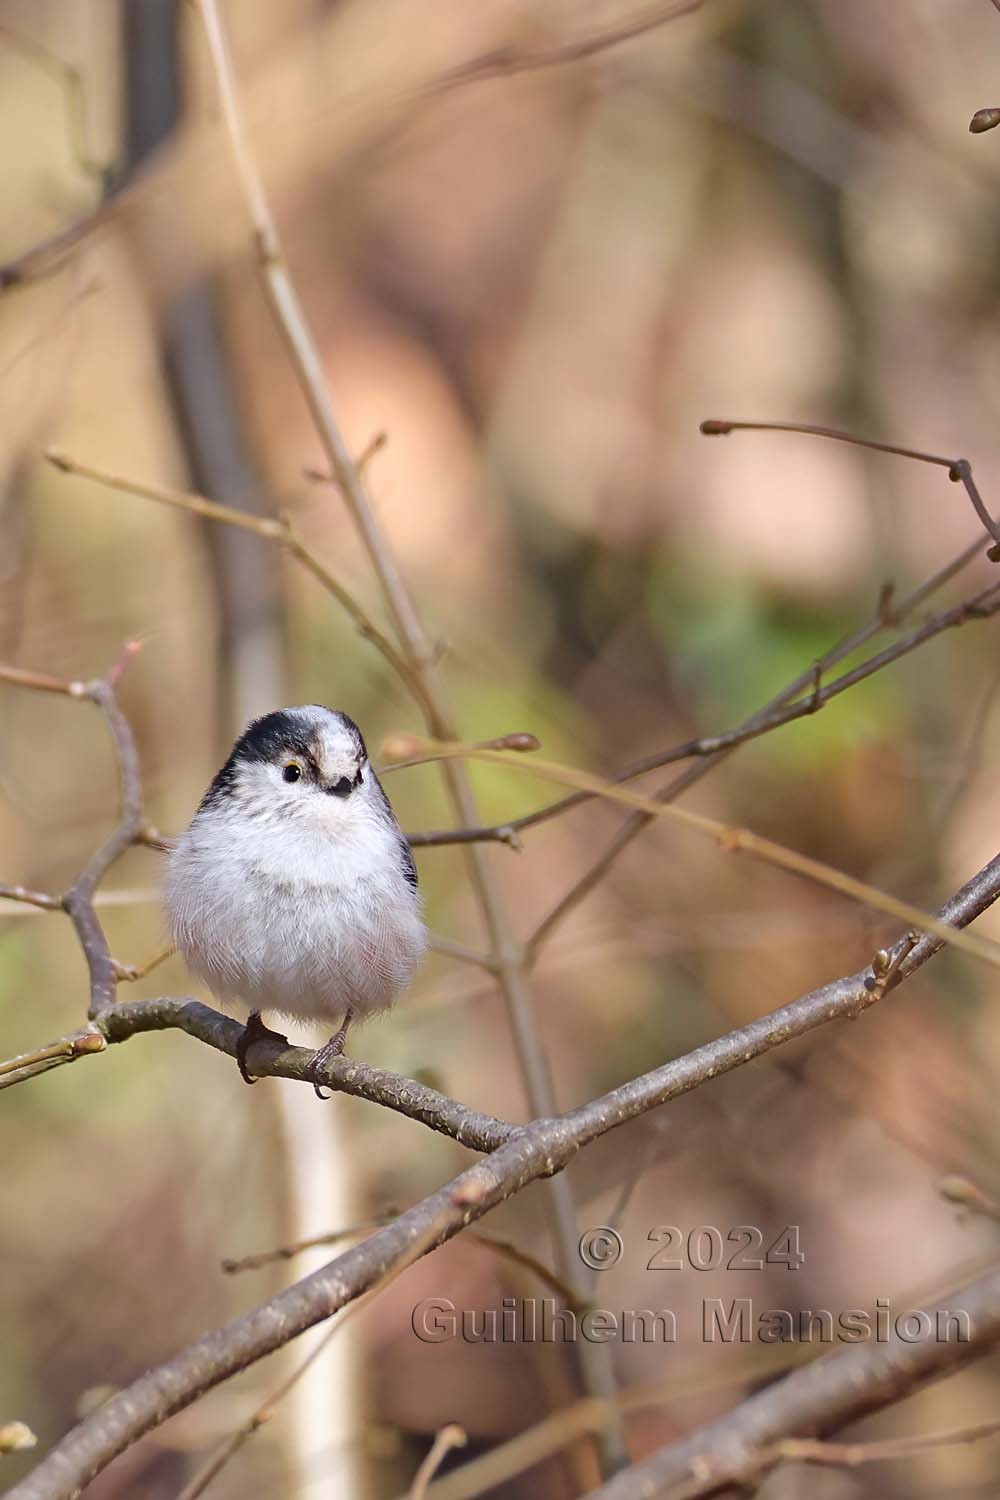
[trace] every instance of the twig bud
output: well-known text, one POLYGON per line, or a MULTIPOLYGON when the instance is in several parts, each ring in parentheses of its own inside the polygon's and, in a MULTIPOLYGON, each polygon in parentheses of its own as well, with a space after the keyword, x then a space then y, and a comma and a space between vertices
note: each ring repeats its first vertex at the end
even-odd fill
POLYGON ((533 752, 541 749, 541 742, 534 734, 523 732, 515 732, 483 743, 481 748, 522 752, 533 752))
POLYGON ((37 1437, 27 1425, 20 1421, 11 1421, 0 1424, 0 1454, 18 1451, 34 1447, 37 1443, 37 1437))
POLYGON ((426 746, 424 741, 417 736, 403 732, 391 733, 383 739, 381 746, 381 757, 386 761, 401 761, 408 760, 421 755, 425 750, 426 746))

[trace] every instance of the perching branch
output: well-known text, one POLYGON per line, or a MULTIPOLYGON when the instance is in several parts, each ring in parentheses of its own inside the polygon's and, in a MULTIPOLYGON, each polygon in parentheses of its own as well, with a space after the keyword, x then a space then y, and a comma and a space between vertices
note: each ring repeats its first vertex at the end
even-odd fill
MULTIPOLYGON (((243 1027, 238 1022, 187 996, 177 996, 121 1003, 95 1017, 91 1025, 35 1051, 0 1063, 0 1089, 15 1085, 40 1072, 78 1060, 141 1033, 177 1029, 234 1058, 243 1027)), ((508 1140, 518 1128, 469 1108, 420 1083, 343 1056, 333 1061, 323 1081, 328 1088, 375 1102, 438 1131, 477 1151, 489 1151, 508 1140)), ((254 1075, 307 1081, 312 1050, 269 1040, 254 1041, 248 1054, 254 1075)))

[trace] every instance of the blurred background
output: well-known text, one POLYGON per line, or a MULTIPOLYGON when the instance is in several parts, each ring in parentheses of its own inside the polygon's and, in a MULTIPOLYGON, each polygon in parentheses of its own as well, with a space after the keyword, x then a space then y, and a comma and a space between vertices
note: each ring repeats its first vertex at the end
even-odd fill
MULTIPOLYGON (((377 513, 442 658, 465 737, 533 731, 549 757, 603 772, 751 713, 873 611, 883 582, 911 589, 975 537, 977 521, 944 470, 786 433, 699 437, 704 416, 815 421, 973 461, 986 501, 1000 494, 1000 137, 969 135, 968 119, 1000 86, 1000 17, 988 0, 716 0, 602 51, 573 45, 649 12, 617 0, 527 6, 517 0, 231 0, 224 8, 250 137, 352 451, 387 435, 366 469, 377 513)), ((57 473, 41 459, 46 445, 137 479, 191 488, 253 513, 283 512, 381 622, 385 611, 338 492, 304 477, 323 457, 256 276, 195 10, 177 0, 0 0, 0 262, 92 218, 88 231, 0 296, 0 659, 63 676, 95 676, 133 633, 146 642, 121 691, 140 746, 149 818, 179 830, 247 717, 281 703, 320 701, 348 710, 376 748, 387 732, 422 728, 405 691, 314 580, 260 539, 57 473)), ((756 1307, 843 1309, 940 1296, 996 1253, 997 1226, 944 1202, 936 1184, 955 1172, 996 1193, 1000 1032, 994 975, 968 958, 946 955, 858 1024, 821 1031, 600 1142, 570 1172, 583 1228, 617 1217, 626 1252, 593 1286, 600 1307, 675 1309, 677 1345, 615 1344, 619 1387, 662 1385, 661 1397, 626 1419, 636 1457, 720 1414, 810 1350, 701 1341, 701 1300, 751 1296, 756 1307), (648 1271, 654 1230, 798 1225, 801 1269, 648 1271)), ((26 1420, 45 1448, 106 1392, 301 1274, 316 1258, 226 1277, 220 1262, 406 1207, 469 1160, 458 1145, 370 1105, 269 1082, 247 1091, 230 1061, 179 1035, 160 1034, 4 1094, 0 1418, 26 1420)), ((842 899, 663 824, 645 831, 540 950, 530 988, 560 1107, 573 1106, 866 961, 895 928, 842 899)), ((1000 805, 996 624, 952 630, 811 717, 738 750, 691 791, 686 804, 759 831, 923 906, 935 905, 996 852, 1000 805)), ((401 1494, 443 1423, 459 1421, 480 1454, 580 1395, 578 1371, 560 1346, 418 1341, 409 1318, 421 1297, 496 1309, 505 1296, 552 1295, 526 1269, 464 1237, 409 1271, 354 1319, 210 1489, 219 1498, 401 1494)), ((104 724, 88 706, 4 687, 0 739, 0 879, 63 890, 114 818, 116 776, 104 724)), ((505 1009, 489 975, 437 953, 391 1018, 352 1037, 353 1052, 511 1120, 528 1114, 505 1009)), ((67 920, 8 904, 0 914, 0 1022, 7 1057, 79 1025, 86 1007, 85 966, 67 920)), ((159 1429, 93 1484, 94 1497, 173 1496, 306 1352, 303 1340, 159 1429)), ((619 809, 588 806, 489 853, 520 936, 535 928, 624 822, 619 809)), ((781 1469, 761 1486, 766 1496, 992 1495, 1000 1463, 997 1441, 854 1472, 781 1469)), ((997 1362, 986 1361, 851 1431, 858 1438, 941 1430, 995 1414, 997 1362)), ((106 882, 101 910, 117 957, 140 963, 161 946, 157 853, 134 849, 106 882)), ((433 932, 473 948, 485 942, 460 849, 430 848, 417 860, 433 932)), ((490 1493, 562 1499, 596 1481, 592 1452, 584 1444, 490 1493)), ((550 800, 544 783, 479 765, 470 771, 485 820, 506 819, 550 800)), ((408 831, 450 823, 439 770, 395 772, 389 791, 408 831)), ((548 1261, 543 1187, 493 1215, 488 1227, 548 1261)), ((123 994, 186 993, 190 983, 175 958, 123 994)), ((992 581, 982 556, 932 602, 951 605, 992 581)), ((34 1461, 28 1453, 0 1460, 11 1481, 34 1461)))

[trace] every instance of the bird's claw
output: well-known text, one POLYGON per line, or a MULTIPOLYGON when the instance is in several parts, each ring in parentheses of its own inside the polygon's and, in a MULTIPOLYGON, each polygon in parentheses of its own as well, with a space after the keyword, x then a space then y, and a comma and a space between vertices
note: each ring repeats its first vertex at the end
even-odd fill
POLYGON ((312 1083, 317 1097, 323 1101, 331 1096, 322 1092, 323 1072, 329 1063, 343 1055, 345 1047, 348 1028, 353 1014, 348 1010, 338 1031, 320 1048, 316 1051, 308 1067, 307 1075, 312 1083))
POLYGON ((236 1047, 236 1060, 241 1075, 245 1083, 252 1084, 258 1081, 250 1075, 247 1065, 247 1054, 250 1046, 261 1040, 273 1040, 288 1046, 288 1037, 274 1031, 263 1023, 260 1012, 251 1012, 236 1047))

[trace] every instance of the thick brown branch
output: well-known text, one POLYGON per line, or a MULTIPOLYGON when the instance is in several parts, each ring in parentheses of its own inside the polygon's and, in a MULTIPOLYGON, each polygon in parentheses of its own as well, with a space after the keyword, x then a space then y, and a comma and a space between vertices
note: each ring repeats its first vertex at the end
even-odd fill
MULTIPOLYGON (((0 1063, 0 1089, 19 1083, 38 1072, 68 1063, 144 1032, 177 1029, 234 1058, 243 1028, 240 1023, 191 998, 182 996, 121 1003, 103 1011, 89 1026, 33 1052, 0 1063)), ((492 1151, 513 1136, 519 1128, 471 1109, 422 1084, 344 1056, 332 1062, 323 1080, 326 1087, 377 1103, 441 1132, 476 1151, 492 1151)), ((308 1069, 314 1053, 308 1049, 262 1039, 249 1048, 249 1061, 255 1076, 309 1081, 308 1069)))

